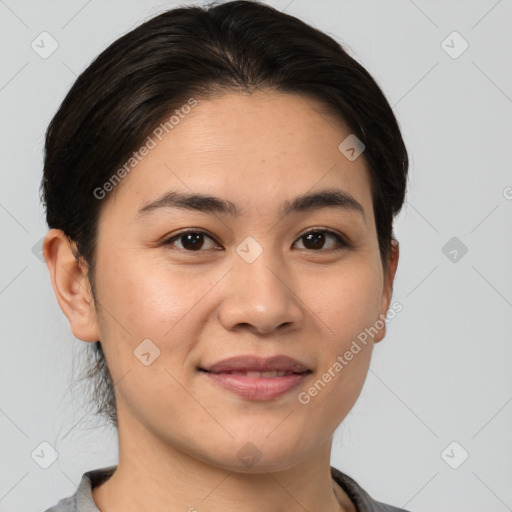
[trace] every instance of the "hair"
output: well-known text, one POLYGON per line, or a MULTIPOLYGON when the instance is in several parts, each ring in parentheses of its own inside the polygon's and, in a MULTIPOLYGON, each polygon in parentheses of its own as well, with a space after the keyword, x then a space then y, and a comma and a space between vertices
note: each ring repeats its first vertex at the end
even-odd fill
MULTIPOLYGON (((301 95, 319 101, 349 128, 365 146, 364 155, 370 174, 371 190, 380 254, 384 266, 389 256, 393 235, 393 220, 404 203, 408 168, 408 154, 391 107, 373 77, 331 37, 295 17, 255 1, 238 0, 219 4, 183 6, 169 10, 145 22, 115 41, 96 57, 75 81, 49 125, 46 134, 41 199, 45 208, 48 227, 62 230, 69 239, 76 258, 85 260, 92 293, 94 298, 95 247, 99 214, 107 199, 101 201, 93 191, 103 186, 143 143, 150 133, 191 97, 207 99, 231 92, 248 93, 264 90, 301 95)), ((104 415, 117 428, 117 415, 114 387, 99 339, 91 345, 91 359, 87 376, 94 382, 92 399, 97 406, 96 413, 104 415)))

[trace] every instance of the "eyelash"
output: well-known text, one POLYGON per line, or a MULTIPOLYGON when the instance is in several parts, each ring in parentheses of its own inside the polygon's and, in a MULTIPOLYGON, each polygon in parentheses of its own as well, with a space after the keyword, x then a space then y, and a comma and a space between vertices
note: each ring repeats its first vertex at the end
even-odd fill
MULTIPOLYGON (((345 249, 349 249, 353 248, 352 244, 348 242, 348 240, 339 234, 331 230, 318 226, 310 229, 299 236, 297 240, 299 240, 311 233, 325 233, 334 237, 340 246, 338 248, 330 249, 320 249, 316 250, 312 249, 302 249, 312 252, 337 252, 345 249)), ((164 246, 172 245, 174 241, 179 240, 183 235, 190 234, 202 234, 213 240, 216 244, 220 245, 217 240, 206 231, 200 228, 195 229, 188 229, 173 235, 162 242, 164 246)), ((190 253, 197 253, 204 252, 204 250, 199 250, 195 251, 178 248, 179 250, 190 253)))

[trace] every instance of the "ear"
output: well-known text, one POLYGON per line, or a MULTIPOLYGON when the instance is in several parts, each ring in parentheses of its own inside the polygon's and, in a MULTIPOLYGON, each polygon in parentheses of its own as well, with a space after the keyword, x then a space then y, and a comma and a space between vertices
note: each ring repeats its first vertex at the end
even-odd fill
POLYGON ((89 281, 87 277, 87 265, 82 257, 78 262, 73 252, 77 244, 72 244, 62 230, 52 229, 46 234, 43 246, 43 253, 50 273, 52 284, 58 303, 69 321, 71 329, 75 337, 84 341, 92 342, 100 340, 96 321, 95 306, 89 281))
POLYGON ((399 244, 397 240, 393 238, 391 241, 390 253, 385 267, 384 276, 384 287, 382 296, 381 307, 379 318, 375 323, 384 324, 383 326, 375 336, 373 341, 376 343, 380 341, 385 337, 386 331, 386 327, 385 318, 389 309, 392 297, 393 285, 399 258, 399 244))

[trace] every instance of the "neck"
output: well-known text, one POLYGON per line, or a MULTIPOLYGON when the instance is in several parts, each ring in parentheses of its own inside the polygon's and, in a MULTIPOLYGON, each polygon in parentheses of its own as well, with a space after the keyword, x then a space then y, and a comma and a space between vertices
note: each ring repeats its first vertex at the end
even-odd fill
POLYGON ((241 472, 220 467, 199 459, 144 432, 129 431, 119 424, 119 463, 116 471, 105 483, 93 489, 93 499, 100 510, 131 512, 146 510, 157 512, 185 511, 190 512, 216 512, 234 510, 238 512, 277 511, 297 512, 307 510, 321 510, 326 512, 355 511, 345 491, 331 480, 330 461, 331 439, 323 445, 320 450, 307 459, 285 470, 254 472, 241 472))

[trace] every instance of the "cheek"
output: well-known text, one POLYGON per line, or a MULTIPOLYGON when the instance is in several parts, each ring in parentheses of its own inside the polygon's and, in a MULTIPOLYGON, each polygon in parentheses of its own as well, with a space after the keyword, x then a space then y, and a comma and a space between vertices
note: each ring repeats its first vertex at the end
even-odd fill
MULTIPOLYGON (((324 292, 311 295, 311 303, 316 305, 314 310, 320 320, 316 323, 321 327, 323 334, 315 338, 315 346, 311 349, 317 352, 318 366, 316 379, 311 381, 298 397, 298 407, 304 407, 304 412, 308 415, 310 432, 326 430, 331 434, 351 410, 360 394, 367 376, 373 348, 373 341, 368 329, 378 320, 381 288, 379 278, 379 272, 369 267, 362 267, 356 272, 341 272, 336 278, 326 279, 322 287, 324 292)), ((316 285, 323 284, 317 280, 316 285)))
POLYGON ((153 261, 149 264, 141 258, 117 258, 98 260, 97 281, 102 287, 97 290, 102 306, 99 317, 101 338, 110 372, 115 383, 119 408, 126 407, 139 418, 150 418, 154 422, 162 421, 157 412, 165 410, 169 417, 178 417, 184 405, 194 406, 189 394, 178 384, 184 381, 183 364, 195 344, 204 319, 198 315, 200 302, 216 282, 207 277, 192 279, 184 272, 174 269, 166 262, 153 261))
POLYGON ((354 258, 350 265, 340 265, 339 270, 330 272, 324 276, 312 276, 309 283, 305 283, 304 293, 308 296, 307 303, 315 313, 326 333, 325 338, 327 345, 333 349, 341 350, 367 328, 375 323, 379 316, 382 297, 382 273, 379 267, 361 258, 354 258), (309 289, 309 294, 305 291, 309 289))
POLYGON ((215 282, 207 277, 191 279, 186 270, 174 269, 165 260, 153 259, 148 265, 149 258, 138 257, 127 258, 105 258, 103 265, 99 269, 97 280, 102 285, 98 292, 107 314, 106 321, 118 331, 122 330, 129 333, 134 344, 145 338, 153 339, 157 343, 174 338, 184 329, 185 322, 182 321, 198 304, 203 296, 211 289, 215 282))
POLYGON ((175 375, 180 381, 183 364, 198 339, 197 332, 202 328, 201 319, 197 314, 199 302, 212 286, 209 279, 191 279, 183 272, 169 270, 170 266, 157 262, 149 265, 141 260, 117 257, 98 261, 96 280, 99 285, 97 292, 100 303, 98 322, 101 340, 113 381, 123 383, 117 388, 123 401, 130 402, 134 408, 144 407, 151 395, 151 401, 162 399, 166 393, 177 394, 183 401, 187 396, 181 396, 179 388, 170 375, 175 375))
POLYGON ((372 337, 375 333, 374 327, 379 318, 382 290, 382 274, 378 266, 370 264, 363 259, 354 259, 352 265, 341 268, 339 272, 330 274, 328 278, 313 280, 315 285, 308 301, 311 304, 324 334, 317 339, 322 346, 322 350, 318 351, 319 369, 319 380, 311 391, 310 396, 322 395, 316 406, 329 408, 334 402, 340 406, 331 414, 343 417, 355 402, 362 388, 368 372, 373 346, 372 337))

